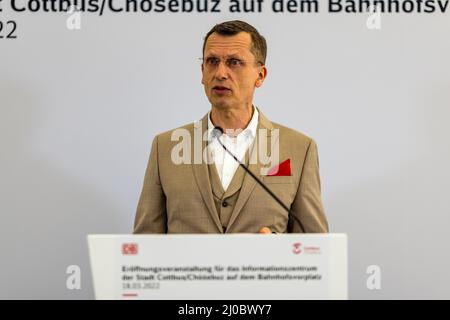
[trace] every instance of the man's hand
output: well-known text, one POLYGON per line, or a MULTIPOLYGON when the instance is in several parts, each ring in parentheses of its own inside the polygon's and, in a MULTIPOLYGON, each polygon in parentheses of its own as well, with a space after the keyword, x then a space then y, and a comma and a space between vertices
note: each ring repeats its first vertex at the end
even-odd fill
POLYGON ((268 227, 264 227, 260 229, 259 232, 261 234, 272 234, 272 232, 268 227))

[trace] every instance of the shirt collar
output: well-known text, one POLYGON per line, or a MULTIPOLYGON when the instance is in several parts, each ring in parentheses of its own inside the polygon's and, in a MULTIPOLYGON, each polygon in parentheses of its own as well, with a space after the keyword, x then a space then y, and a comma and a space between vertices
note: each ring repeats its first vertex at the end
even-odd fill
MULTIPOLYGON (((256 137, 257 128, 259 119, 259 113, 257 108, 253 106, 253 114, 252 118, 247 126, 238 136, 251 137, 249 138, 253 139, 256 137)), ((211 110, 208 114, 208 137, 210 141, 212 133, 212 132, 215 127, 212 122, 211 119, 210 114, 211 116, 211 110)))

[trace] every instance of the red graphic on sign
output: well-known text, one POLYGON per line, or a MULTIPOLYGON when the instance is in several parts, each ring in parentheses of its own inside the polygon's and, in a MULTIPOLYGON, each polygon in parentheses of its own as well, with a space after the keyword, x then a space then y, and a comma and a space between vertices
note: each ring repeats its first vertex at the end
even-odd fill
POLYGON ((302 244, 298 242, 299 243, 295 243, 293 244, 293 248, 292 252, 295 254, 300 254, 302 252, 301 247, 302 244))
POLYGON ((138 244, 134 243, 126 243, 122 244, 122 254, 125 255, 134 255, 138 254, 138 244))

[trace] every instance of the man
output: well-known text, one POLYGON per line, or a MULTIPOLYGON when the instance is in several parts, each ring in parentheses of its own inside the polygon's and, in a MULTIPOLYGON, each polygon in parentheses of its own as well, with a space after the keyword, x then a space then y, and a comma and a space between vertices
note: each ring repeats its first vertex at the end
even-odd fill
POLYGON ((135 219, 134 233, 243 233, 328 232, 328 225, 321 200, 318 156, 315 142, 303 134, 269 121, 252 102, 255 89, 261 87, 267 75, 266 60, 266 41, 253 26, 241 21, 229 21, 214 26, 205 37, 203 46, 202 83, 211 106, 210 112, 201 121, 155 136, 135 219), (187 151, 198 152, 198 144, 188 140, 187 149, 178 155, 182 160, 176 158, 180 146, 179 139, 185 132, 189 138, 196 136, 197 130, 208 133, 200 144, 201 150, 208 150, 200 162, 192 161, 192 157, 185 158, 187 151), (270 150, 282 161, 271 168, 254 157, 259 146, 258 135, 270 146, 270 150), (240 160, 290 209, 290 213, 253 179, 222 146, 218 139, 240 160), (216 135, 214 127, 221 127, 225 133, 216 135))

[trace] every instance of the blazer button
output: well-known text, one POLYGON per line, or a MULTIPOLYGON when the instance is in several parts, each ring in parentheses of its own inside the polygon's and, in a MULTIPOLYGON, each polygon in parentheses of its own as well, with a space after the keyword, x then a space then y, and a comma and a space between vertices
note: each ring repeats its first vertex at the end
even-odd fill
POLYGON ((223 207, 227 207, 228 205, 229 204, 225 201, 223 201, 222 204, 223 207))

